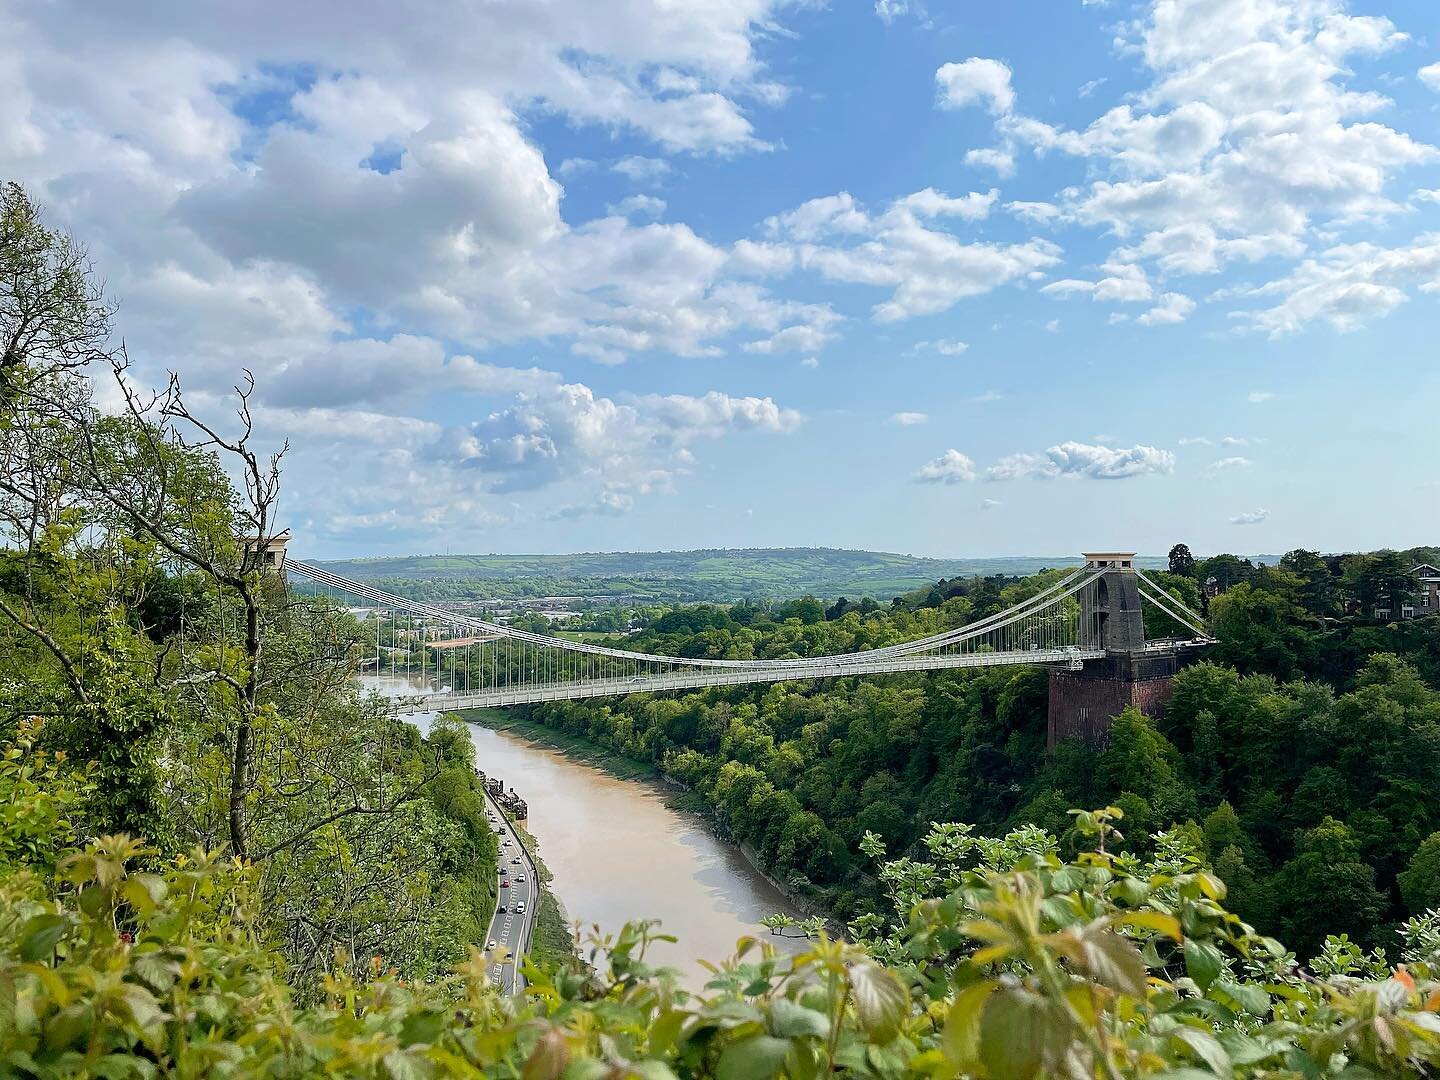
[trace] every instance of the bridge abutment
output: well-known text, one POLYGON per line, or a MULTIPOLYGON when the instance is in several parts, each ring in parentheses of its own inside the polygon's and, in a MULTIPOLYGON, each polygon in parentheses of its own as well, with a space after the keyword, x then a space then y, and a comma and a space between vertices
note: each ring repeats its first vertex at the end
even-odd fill
POLYGON ((1111 720, 1127 707, 1134 706, 1148 717, 1162 718, 1173 687, 1173 677, 1180 665, 1179 652, 1140 655, 1117 654, 1085 662, 1080 670, 1051 669, 1049 677, 1048 744, 1051 748, 1067 738, 1076 738, 1091 746, 1103 746, 1108 740, 1111 720))

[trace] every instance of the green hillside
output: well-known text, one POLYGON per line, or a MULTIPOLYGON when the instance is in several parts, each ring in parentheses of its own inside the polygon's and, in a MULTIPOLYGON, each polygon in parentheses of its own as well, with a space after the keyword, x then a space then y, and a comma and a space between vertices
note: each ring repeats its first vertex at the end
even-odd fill
MULTIPOLYGON (((589 553, 554 555, 434 555, 326 561, 320 564, 333 573, 381 585, 417 599, 509 599, 544 596, 565 596, 650 601, 723 601, 754 597, 784 599, 807 595, 888 598, 946 578, 999 574, 1022 576, 1044 568, 1078 564, 1078 556, 937 559, 890 553, 822 548, 755 548, 665 552, 589 553)), ((1163 557, 1141 558, 1144 566, 1164 567, 1163 557)))

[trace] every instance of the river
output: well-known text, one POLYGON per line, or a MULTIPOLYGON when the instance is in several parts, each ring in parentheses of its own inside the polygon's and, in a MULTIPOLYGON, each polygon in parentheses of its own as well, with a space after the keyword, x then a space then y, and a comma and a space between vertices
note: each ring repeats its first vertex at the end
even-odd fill
MULTIPOLYGON (((480 769, 514 787, 529 806, 528 830, 539 840, 541 856, 553 875, 552 888, 571 918, 613 934, 629 919, 656 918, 679 942, 658 944, 648 958, 680 969, 686 987, 700 989, 707 977, 699 959, 717 962, 731 955, 739 937, 752 934, 789 951, 799 951, 806 943, 798 937, 778 938, 759 925, 760 917, 782 911, 801 918, 782 893, 755 871, 734 846, 717 839, 700 818, 667 805, 668 790, 660 783, 618 779, 600 769, 511 732, 469 724, 480 769)), ((361 677, 366 688, 389 694, 415 694, 416 680, 361 677)), ((424 730, 433 714, 412 718, 424 730)))

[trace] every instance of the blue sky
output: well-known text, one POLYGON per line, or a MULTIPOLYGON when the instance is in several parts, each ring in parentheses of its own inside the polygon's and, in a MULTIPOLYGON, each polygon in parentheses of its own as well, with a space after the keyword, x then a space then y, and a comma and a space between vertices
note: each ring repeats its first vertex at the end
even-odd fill
POLYGON ((27 183, 55 219, 85 237, 114 295, 139 379, 179 370, 197 404, 219 412, 241 366, 254 370, 263 435, 291 441, 284 507, 304 555, 441 551, 559 551, 816 544, 952 555, 1059 553, 1117 545, 1159 552, 1181 539, 1200 552, 1403 546, 1440 539, 1440 371, 1434 348, 1440 280, 1440 9, 1426 1, 1342 4, 1339 0, 1021 0, 1013 4, 647 0, 328 5, 150 5, 142 12, 0 2, 0 175, 27 183))

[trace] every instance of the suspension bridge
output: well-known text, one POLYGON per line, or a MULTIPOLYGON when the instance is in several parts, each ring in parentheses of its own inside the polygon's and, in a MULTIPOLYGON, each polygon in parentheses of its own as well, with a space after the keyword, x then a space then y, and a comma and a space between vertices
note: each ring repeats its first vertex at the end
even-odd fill
POLYGON ((1069 684, 1067 708, 1089 726, 1091 709, 1114 708, 1116 684, 1135 686, 1173 672, 1182 654, 1211 642, 1203 617, 1182 603, 1135 566, 1133 553, 1089 553, 1081 567, 1011 607, 968 624, 906 642, 835 655, 745 660, 658 655, 535 632, 397 596, 309 563, 285 560, 285 571, 295 582, 369 609, 375 628, 373 672, 411 678, 418 692, 390 699, 394 713, 409 714, 723 686, 1006 665, 1045 665, 1052 668, 1052 739, 1055 735, 1055 670, 1083 679, 1088 672, 1101 681, 1078 706, 1074 678, 1069 684), (1180 633, 1154 641, 1145 639, 1144 608, 1162 612, 1180 633))

